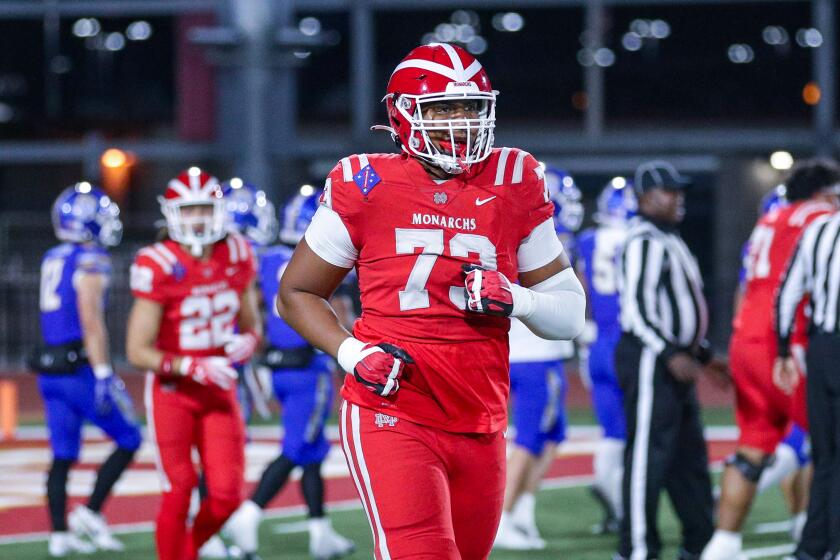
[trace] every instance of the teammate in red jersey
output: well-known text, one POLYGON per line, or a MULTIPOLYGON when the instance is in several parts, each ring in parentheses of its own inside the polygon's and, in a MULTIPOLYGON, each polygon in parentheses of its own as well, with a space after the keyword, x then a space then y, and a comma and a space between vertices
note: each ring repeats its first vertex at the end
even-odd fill
POLYGON ((555 232, 541 164, 523 150, 493 147, 495 93, 480 63, 459 47, 433 43, 413 50, 393 71, 385 97, 391 133, 402 154, 358 154, 342 159, 327 178, 322 203, 284 274, 277 307, 283 318, 313 344, 336 357, 346 373, 340 424, 343 449, 372 529, 376 559, 484 559, 490 552, 502 508, 505 462, 504 430, 507 425, 509 317, 517 317, 542 338, 571 339, 583 329, 585 297, 555 232), (357 269, 363 311, 351 334, 343 328, 326 300, 352 267, 357 269))
MULTIPOLYGON (((717 530, 701 556, 702 560, 728 560, 739 556, 742 547, 740 531, 755 495, 757 483, 792 422, 807 428, 807 418, 803 383, 796 394, 788 395, 773 384, 773 369, 777 343, 772 312, 781 277, 804 228, 817 218, 837 210, 837 197, 834 189, 839 178, 835 170, 817 161, 808 161, 797 166, 785 184, 789 205, 772 211, 760 218, 751 235, 746 263, 746 285, 743 298, 733 324, 734 330, 730 343, 730 363, 736 390, 736 419, 740 432, 736 453, 729 459, 723 476, 717 530)), ((803 331, 795 341, 804 347, 805 340, 803 331)))
POLYGON ((247 361, 258 347, 262 330, 254 285, 255 265, 249 243, 238 234, 226 234, 224 200, 216 178, 194 167, 170 181, 164 197, 159 198, 167 224, 168 239, 140 250, 131 269, 131 289, 136 298, 128 322, 127 355, 133 365, 148 371, 145 397, 150 437, 157 447, 159 471, 162 479, 163 497, 156 524, 157 549, 160 560, 193 560, 202 544, 214 534, 240 503, 244 472, 244 428, 236 395, 237 372, 232 365, 247 361), (198 480, 192 457, 193 448, 198 450, 208 492, 189 532, 186 527, 190 495, 198 480))

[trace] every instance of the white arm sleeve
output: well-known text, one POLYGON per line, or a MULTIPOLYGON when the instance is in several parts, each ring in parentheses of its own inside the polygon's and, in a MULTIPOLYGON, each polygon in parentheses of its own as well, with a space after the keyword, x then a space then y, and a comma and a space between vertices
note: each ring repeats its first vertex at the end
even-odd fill
POLYGON ((309 247, 322 259, 335 266, 342 268, 353 268, 358 258, 358 251, 353 244, 348 230, 338 214, 333 210, 321 205, 316 212, 310 224, 305 233, 305 239, 309 247))
POLYGON ((517 318, 539 337, 551 340, 570 340, 580 335, 584 328, 586 300, 583 288, 573 270, 569 267, 529 289, 515 284, 510 284, 513 298, 513 311, 511 316, 517 318))
POLYGON ((538 269, 551 262, 562 253, 564 249, 555 231, 553 218, 550 218, 534 228, 531 232, 520 244, 517 252, 518 272, 526 272, 538 269))

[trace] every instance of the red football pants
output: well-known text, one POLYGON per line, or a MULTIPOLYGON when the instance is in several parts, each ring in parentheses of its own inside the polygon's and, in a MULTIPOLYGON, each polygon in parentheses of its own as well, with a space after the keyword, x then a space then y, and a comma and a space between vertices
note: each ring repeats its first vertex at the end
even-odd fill
POLYGON ((505 441, 503 432, 488 434, 456 434, 421 425, 344 402, 341 409, 340 434, 345 457, 372 529, 376 560, 482 560, 488 557, 495 537, 502 509, 505 478, 505 441))
POLYGON ((234 388, 228 391, 209 386, 204 386, 187 379, 162 383, 154 374, 148 374, 145 397, 149 432, 158 452, 157 462, 163 489, 162 499, 156 522, 156 544, 160 560, 194 560, 200 547, 217 532, 240 503, 244 477, 244 426, 234 388), (191 493, 199 480, 192 458, 193 448, 197 449, 208 492, 193 523, 192 530, 188 533, 187 522, 191 493))
POLYGON ((731 370, 736 392, 736 421, 740 432, 738 445, 758 449, 767 454, 773 454, 777 445, 784 439, 792 421, 807 430, 807 409, 805 401, 805 383, 803 378, 793 395, 784 394, 774 383, 772 377, 773 364, 777 353, 777 345, 775 340, 748 339, 737 335, 731 338, 729 353, 731 370))

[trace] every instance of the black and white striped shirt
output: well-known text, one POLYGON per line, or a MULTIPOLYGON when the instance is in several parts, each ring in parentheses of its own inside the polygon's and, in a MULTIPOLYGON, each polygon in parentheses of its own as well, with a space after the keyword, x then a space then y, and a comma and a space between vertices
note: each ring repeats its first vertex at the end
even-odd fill
POLYGON ((823 333, 840 333, 840 247, 840 214, 834 213, 817 219, 805 229, 799 241, 795 252, 789 263, 776 300, 776 329, 778 337, 778 355, 785 357, 791 353, 789 347, 798 306, 806 294, 810 295, 809 311, 812 327, 823 333))
POLYGON ((660 228, 650 221, 640 217, 636 219, 631 227, 621 256, 619 278, 621 323, 623 331, 634 335, 665 360, 676 352, 687 351, 699 357, 707 355, 705 338, 708 326, 708 312, 704 295, 702 278, 696 260, 677 232, 660 228))

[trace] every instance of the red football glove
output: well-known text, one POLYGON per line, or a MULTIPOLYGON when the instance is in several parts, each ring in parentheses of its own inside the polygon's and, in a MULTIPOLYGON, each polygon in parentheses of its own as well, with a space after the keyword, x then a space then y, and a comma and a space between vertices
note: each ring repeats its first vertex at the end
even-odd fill
POLYGON ((384 397, 395 394, 399 389, 399 379, 402 374, 406 363, 413 365, 414 361, 404 349, 387 343, 382 343, 378 345, 366 344, 352 338, 348 338, 339 349, 339 362, 346 371, 352 371, 356 380, 370 391, 384 397))
POLYGON ((190 357, 183 357, 179 368, 183 375, 190 378, 203 385, 213 384, 225 390, 229 389, 238 377, 236 370, 231 367, 229 359, 224 357, 202 357, 198 358, 190 357))
POLYGON ((513 298, 509 280, 500 272, 493 270, 487 270, 477 265, 462 265, 462 269, 465 274, 465 287, 466 309, 470 312, 507 317, 513 312, 513 298))
POLYGON ((231 335, 224 347, 225 353, 232 363, 245 363, 253 356, 260 342, 259 338, 252 330, 244 333, 236 334, 231 335))

